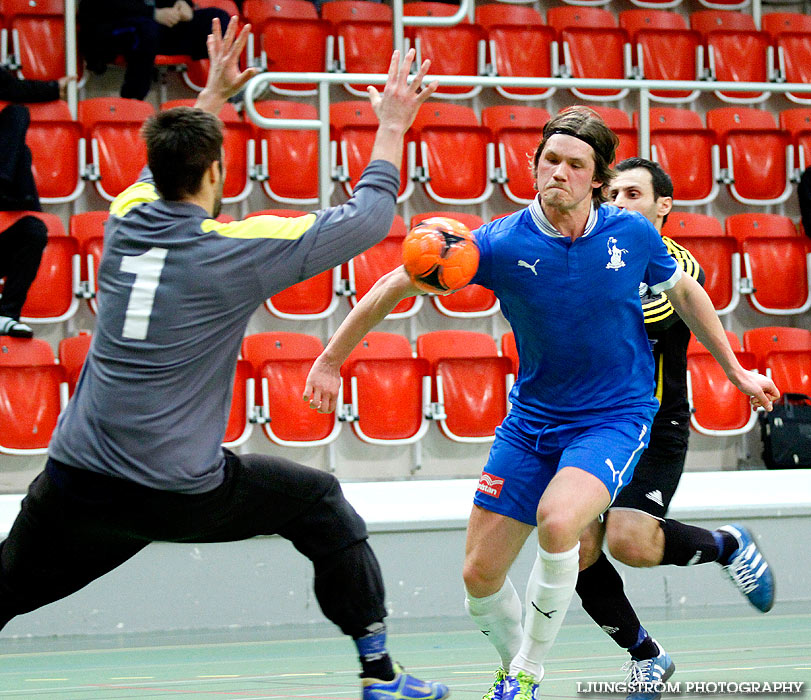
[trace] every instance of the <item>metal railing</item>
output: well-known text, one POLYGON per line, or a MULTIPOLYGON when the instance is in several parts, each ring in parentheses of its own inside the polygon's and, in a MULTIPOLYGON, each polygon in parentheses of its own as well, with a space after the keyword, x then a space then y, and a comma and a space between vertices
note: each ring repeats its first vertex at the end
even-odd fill
MULTIPOLYGON (((387 76, 383 74, 285 73, 266 72, 254 77, 247 85, 245 96, 245 111, 253 123, 263 129, 314 129, 319 131, 319 203, 322 208, 329 206, 331 184, 329 130, 329 85, 346 83, 379 85, 385 83, 387 76), (272 119, 259 114, 255 105, 255 97, 270 83, 299 83, 303 82, 318 83, 319 118, 314 120, 272 119)), ((638 93, 639 111, 639 156, 650 157, 650 90, 683 91, 766 92, 778 94, 787 93, 811 93, 811 84, 734 82, 726 81, 674 81, 623 79, 617 80, 573 78, 527 78, 480 76, 426 76, 425 83, 435 80, 442 86, 460 86, 505 87, 609 89, 613 90, 626 89, 638 93)))

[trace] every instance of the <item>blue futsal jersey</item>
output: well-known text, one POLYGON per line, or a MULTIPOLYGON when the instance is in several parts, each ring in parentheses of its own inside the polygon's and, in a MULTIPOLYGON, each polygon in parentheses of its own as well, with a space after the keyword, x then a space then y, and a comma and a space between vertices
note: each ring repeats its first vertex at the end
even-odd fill
POLYGON ((595 422, 620 413, 652 417, 658 406, 654 397, 654 362, 645 329, 639 291, 642 282, 656 294, 672 287, 682 274, 655 228, 642 215, 606 205, 591 211, 584 235, 574 240, 560 234, 547 220, 537 198, 528 208, 487 224, 474 233, 481 252, 478 272, 472 281, 494 291, 515 334, 520 364, 518 376, 510 394, 513 415, 549 423, 572 422, 595 422))

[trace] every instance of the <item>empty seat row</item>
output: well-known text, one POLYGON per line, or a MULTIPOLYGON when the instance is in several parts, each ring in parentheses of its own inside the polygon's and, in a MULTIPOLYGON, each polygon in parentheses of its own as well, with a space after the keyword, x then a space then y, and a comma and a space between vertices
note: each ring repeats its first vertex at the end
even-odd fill
MULTIPOLYGON (((811 309, 811 241, 799 232, 789 217, 772 214, 740 214, 728 216, 723 228, 718 220, 708 215, 674 212, 670 213, 663 232, 690 250, 705 270, 705 286, 719 315, 734 312, 743 293, 758 312, 774 315, 797 315, 811 309)), ((92 311, 96 311, 97 272, 103 249, 104 222, 109 214, 104 210, 72 215, 67 233, 59 217, 45 212, 0 212, 0 228, 7 228, 18 218, 27 214, 40 218, 48 229, 48 240, 36 278, 30 288, 21 316, 29 323, 52 323, 65 321, 75 315, 81 300, 86 300, 92 311)), ((312 320, 330 317, 344 296, 353 307, 382 275, 402 264, 401 245, 407 231, 405 221, 397 214, 388 235, 379 243, 342 265, 303 281, 269 298, 264 305, 271 314, 282 319, 312 320)), ((466 318, 490 316, 498 312, 500 306, 492 291, 470 284, 452 295, 430 297, 435 309, 445 316, 466 318)), ((479 216, 456 211, 431 211, 412 216, 409 226, 431 216, 447 216, 460 220, 472 230, 484 223, 479 216)), ((404 299, 388 317, 394 319, 412 317, 420 311, 425 297, 404 299)), ((305 211, 272 209, 253 212, 249 215, 301 216, 305 211)))
MULTIPOLYGON (((233 448, 247 441, 255 425, 260 425, 270 441, 286 447, 309 447, 332 444, 348 421, 357 437, 368 444, 393 445, 415 444, 423 438, 433 421, 448 439, 464 443, 489 442, 509 409, 508 394, 519 368, 513 333, 503 335, 500 349, 490 335, 468 331, 433 331, 417 337, 415 354, 405 336, 374 331, 366 336, 341 367, 342 390, 335 413, 319 414, 301 400, 308 371, 324 347, 317 337, 299 333, 269 332, 245 336, 235 371, 231 409, 223 444, 233 448)), ((44 454, 59 415, 74 388, 92 338, 83 333, 60 342, 58 363, 45 340, 2 338, 0 360, 0 452, 11 454, 44 454)), ((688 348, 687 381, 692 427, 703 435, 728 437, 751 431, 756 419, 747 398, 733 387, 711 355, 693 338, 688 348)), ((764 327, 745 332, 743 347, 735 333, 727 332, 731 344, 742 366, 770 375, 782 392, 811 394, 811 330, 781 327, 764 327)))
MULTIPOLYGON (((368 334, 342 367, 343 391, 335 414, 319 414, 301 400, 309 367, 324 348, 318 337, 298 333, 270 332, 245 336, 235 373, 234 392, 224 444, 233 448, 248 439, 254 425, 261 425, 268 439, 279 445, 294 447, 327 445, 336 439, 344 422, 351 423, 358 438, 370 444, 410 444, 422 439, 433 419, 447 438, 461 442, 487 442, 493 439, 495 427, 501 423, 508 409, 507 396, 513 380, 513 360, 500 354, 491 336, 469 331, 435 331, 418 337, 416 358, 406 337, 378 332, 368 334)), ((3 337, 0 363, 0 452, 13 454, 44 453, 58 417, 75 385, 91 341, 90 335, 79 335, 60 342, 58 364, 48 343, 37 339, 24 340, 3 337)))
MULTIPOLYGON (((750 431, 757 421, 757 414, 752 411, 748 397, 742 394, 729 382, 721 368, 704 346, 692 336, 687 353, 687 388, 693 429, 704 435, 722 437, 741 435, 750 431)), ((743 346, 735 333, 727 331, 728 338, 738 360, 745 369, 756 370, 771 377, 782 393, 798 393, 811 395, 811 331, 797 328, 763 327, 743 332, 743 346)))
POLYGON ((746 295, 751 307, 761 313, 772 315, 798 315, 811 309, 811 240, 799 232, 790 219, 781 215, 745 213, 727 216, 723 228, 718 220, 707 215, 671 212, 662 232, 690 250, 705 271, 705 287, 719 315, 731 313, 738 305, 741 294, 746 295))
MULTIPOLYGON (((449 27, 405 27, 406 43, 416 47, 418 60, 431 58, 432 72, 438 75, 524 77, 563 77, 608 79, 699 80, 806 83, 811 76, 807 61, 811 47, 811 24, 805 15, 786 13, 767 14, 763 31, 758 30, 751 14, 710 9, 691 13, 689 28, 683 15, 659 9, 638 9, 622 11, 619 16, 599 7, 558 6, 548 9, 546 20, 532 7, 493 3, 477 6, 474 24, 466 20, 449 27)), ((249 62, 275 72, 305 72, 386 73, 392 44, 391 9, 387 6, 331 2, 324 5, 321 18, 307 0, 274 3, 246 0, 244 11, 253 24, 254 40, 249 43, 249 62)), ((451 16, 458 8, 439 2, 413 2, 404 4, 404 15, 451 16)), ((570 88, 575 97, 596 101, 619 100, 628 94, 628 89, 570 88)), ((552 96, 556 88, 499 88, 500 94, 512 99, 541 99, 552 96)), ((769 98, 769 92, 714 91, 722 101, 752 104, 769 98)), ((481 92, 479 86, 441 86, 435 96, 456 99, 471 97, 481 92)), ((652 99, 683 103, 695 99, 700 92, 655 90, 652 99)), ((282 94, 315 94, 314 83, 277 83, 270 88, 282 94)), ((811 102, 811 93, 787 93, 789 100, 811 102)), ((344 87, 354 94, 365 94, 365 86, 347 82, 344 87)))
MULTIPOLYGON (((697 113, 676 107, 651 108, 649 126, 652 159, 659 161, 674 179, 675 205, 705 205, 717 197, 722 184, 744 205, 765 206, 786 202, 811 156, 811 108, 798 108, 781 111, 779 128, 771 112, 748 107, 726 107, 707 111, 707 127, 697 113)), ((535 197, 534 182, 528 159, 540 140, 540 129, 551 116, 545 108, 522 105, 497 105, 481 109, 481 122, 474 109, 462 105, 431 102, 422 105, 407 136, 398 201, 402 203, 412 195, 417 184, 437 203, 450 206, 479 204, 492 196, 496 183, 511 201, 525 205, 535 197), (466 153, 465 168, 457 167, 459 153, 466 153)), ((145 146, 139 134, 143 121, 154 112, 148 103, 120 98, 92 98, 79 103, 79 121, 72 121, 64 101, 30 105, 31 123, 26 140, 32 150, 34 174, 43 203, 74 201, 81 195, 86 181, 92 182, 101 196, 109 201, 135 180, 146 161, 145 146)), ((257 182, 270 199, 285 205, 310 205, 318 203, 318 136, 314 130, 260 129, 243 120, 229 103, 220 113, 225 125, 225 203, 245 202, 257 182)), ((335 102, 330 106, 332 179, 350 195, 371 155, 377 120, 368 101, 335 102)), ((597 106, 597 110, 620 138, 617 161, 638 154, 639 114, 631 118, 619 108, 597 106)), ((260 114, 269 118, 316 119, 319 114, 314 106, 291 101, 269 100, 255 103, 260 114)), ((164 103, 163 108, 192 103, 189 99, 164 103)))
MULTIPOLYGON (((32 215, 42 219, 48 230, 48 240, 37 275, 28 293, 21 316, 29 323, 53 323, 65 321, 76 313, 81 300, 86 300, 92 311, 96 313, 97 273, 103 250, 104 224, 108 216, 108 211, 92 211, 72 215, 67 233, 57 215, 39 212, 0 212, 0 230, 4 230, 21 216, 32 215)), ((265 306, 270 313, 279 318, 303 320, 326 318, 333 313, 342 297, 347 297, 352 305, 367 292, 379 277, 401 264, 402 241, 406 234, 406 226, 401 217, 396 216, 388 236, 381 242, 340 267, 328 271, 292 286, 267 300, 265 306)), ((448 316, 476 317, 494 315, 500 308, 492 292, 476 285, 470 285, 453 295, 432 297, 438 311, 448 316)), ((427 212, 412 217, 411 225, 431 216, 446 215, 460 219, 473 230, 483 223, 478 216, 455 212, 427 212)), ((423 297, 405 299, 392 313, 391 318, 406 318, 417 313, 422 306, 423 297)), ((257 211, 248 215, 302 216, 304 211, 274 209, 257 211)), ((221 216, 226 222, 231 217, 221 216)))

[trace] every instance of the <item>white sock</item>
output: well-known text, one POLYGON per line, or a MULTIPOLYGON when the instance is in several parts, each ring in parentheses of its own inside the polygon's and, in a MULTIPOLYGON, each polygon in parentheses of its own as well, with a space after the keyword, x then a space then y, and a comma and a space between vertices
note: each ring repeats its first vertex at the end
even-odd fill
POLYGON ((524 632, 520 648, 510 666, 509 675, 514 676, 520 671, 527 673, 539 681, 543 676, 543 662, 557 635, 575 589, 579 566, 578 557, 579 543, 569 551, 558 553, 550 553, 540 548, 527 585, 524 632))
POLYGON ((500 655, 503 669, 508 669, 521 644, 522 634, 522 608, 520 599, 508 576, 502 588, 496 593, 482 598, 475 598, 466 592, 465 607, 479 629, 484 633, 500 655))

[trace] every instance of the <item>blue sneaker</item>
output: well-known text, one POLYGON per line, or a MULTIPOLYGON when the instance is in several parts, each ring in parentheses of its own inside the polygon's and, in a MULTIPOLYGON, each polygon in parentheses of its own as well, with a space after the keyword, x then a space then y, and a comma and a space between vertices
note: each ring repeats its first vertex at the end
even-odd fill
POLYGON ((449 688, 441 683, 423 681, 405 672, 403 668, 395 663, 394 668, 396 674, 394 679, 390 681, 383 681, 378 679, 366 678, 362 679, 363 700, 440 700, 449 696, 449 688))
POLYGON ((496 690, 495 698, 498 700, 540 700, 539 685, 534 676, 519 671, 515 677, 507 675, 496 690))
POLYGON ((775 584, 772 571, 762 554, 751 531, 741 524, 723 526, 718 529, 732 535, 738 543, 738 547, 731 555, 728 563, 722 568, 753 606, 763 613, 767 612, 773 607, 775 595, 775 584))
POLYGON ((672 675, 675 669, 675 665, 667 652, 654 640, 659 651, 659 655, 651 659, 639 660, 632 659, 623 666, 623 670, 628 672, 626 683, 632 691, 625 700, 659 700, 662 696, 662 684, 672 675))
POLYGON ((503 682, 507 677, 507 672, 503 667, 499 667, 494 673, 494 682, 488 691, 483 695, 482 700, 502 700, 503 682))

